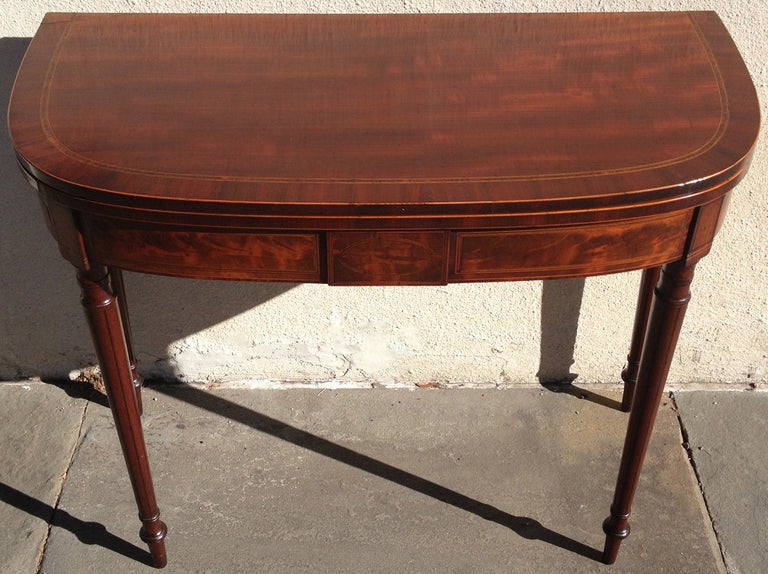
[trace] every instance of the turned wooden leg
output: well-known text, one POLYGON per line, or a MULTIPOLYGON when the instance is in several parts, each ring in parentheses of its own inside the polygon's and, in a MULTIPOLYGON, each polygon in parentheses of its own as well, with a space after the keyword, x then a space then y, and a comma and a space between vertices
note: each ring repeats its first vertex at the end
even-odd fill
POLYGON ((79 270, 78 277, 82 291, 82 299, 101 369, 107 394, 138 506, 140 519, 143 525, 140 531, 140 538, 148 544, 154 565, 159 568, 166 565, 165 545, 166 525, 160 520, 151 477, 125 337, 118 304, 112 291, 109 271, 102 266, 86 270, 79 270))
POLYGON ((133 349, 131 329, 124 284, 121 269, 114 267, 110 267, 109 272, 111 279, 112 288, 119 307, 131 370, 131 374, 138 410, 141 416, 143 409, 141 390, 143 385, 143 381, 137 370, 137 363, 133 349))
POLYGON ((661 270, 660 266, 643 270, 639 291, 629 354, 627 358, 627 363, 620 376, 625 383, 621 408, 623 412, 629 412, 632 405, 646 333, 654 289, 658 281, 661 270))
POLYGON ((637 382, 637 386, 631 411, 610 515, 603 523, 606 540, 602 560, 609 565, 615 562, 621 541, 629 535, 630 529, 628 520, 632 502, 662 394, 690 295, 690 287, 695 265, 680 261, 665 265, 662 270, 660 282, 655 289, 637 382))

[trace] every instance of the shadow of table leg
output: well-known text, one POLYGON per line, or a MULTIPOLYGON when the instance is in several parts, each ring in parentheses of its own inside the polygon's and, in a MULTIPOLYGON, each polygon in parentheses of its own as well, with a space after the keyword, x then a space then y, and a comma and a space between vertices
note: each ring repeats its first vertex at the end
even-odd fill
POLYGON ((60 509, 57 509, 6 484, 0 482, 0 501, 38 518, 53 526, 64 529, 74 534, 81 543, 92 545, 97 545, 129 558, 148 565, 152 565, 151 555, 146 551, 112 534, 101 523, 84 521, 60 509))
POLYGON ((594 560, 600 560, 599 551, 548 528, 532 518, 511 514, 436 483, 316 435, 223 398, 192 387, 160 385, 152 388, 158 392, 275 437, 389 481, 508 528, 523 538, 542 541, 594 560))
POLYGON ((542 282, 540 360, 537 376, 541 384, 571 382, 578 376, 569 371, 573 363, 581 306, 586 279, 563 279, 547 280, 542 282))

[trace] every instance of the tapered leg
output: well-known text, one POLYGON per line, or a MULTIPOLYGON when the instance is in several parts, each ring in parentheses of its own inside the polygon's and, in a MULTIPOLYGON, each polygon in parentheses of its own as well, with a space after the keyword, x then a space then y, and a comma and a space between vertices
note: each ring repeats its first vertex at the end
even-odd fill
POLYGON ((630 528, 628 520, 635 491, 669 369, 690 295, 690 287, 695 265, 676 262, 663 266, 660 282, 655 290, 633 404, 631 412, 610 516, 603 523, 606 540, 602 560, 610 565, 615 562, 621 541, 629 535, 630 528))
POLYGON ((138 410, 141 416, 143 409, 141 391, 143 385, 143 381, 137 370, 135 354, 134 355, 130 321, 124 284, 121 269, 110 266, 109 272, 114 293, 116 299, 119 307, 124 333, 130 365, 132 378, 138 410))
POLYGON ((630 349, 625 368, 622 370, 621 377, 625 384, 623 393, 621 409, 625 412, 629 412, 632 405, 648 323, 654 289, 658 281, 661 269, 660 267, 654 267, 643 271, 638 296, 630 349))
POLYGON ((107 394, 138 506, 140 519, 143 525, 140 531, 140 538, 148 544, 154 565, 159 568, 166 565, 165 545, 166 525, 160 520, 151 477, 125 337, 118 304, 112 291, 108 269, 101 267, 77 272, 82 291, 82 300, 98 357, 107 394))

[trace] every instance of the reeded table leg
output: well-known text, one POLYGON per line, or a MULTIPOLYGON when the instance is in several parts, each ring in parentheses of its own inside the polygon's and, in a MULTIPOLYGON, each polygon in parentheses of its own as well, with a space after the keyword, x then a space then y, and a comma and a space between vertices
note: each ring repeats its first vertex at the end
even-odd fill
POLYGON ((642 355, 634 401, 628 423, 628 427, 610 516, 603 523, 606 540, 602 560, 609 565, 615 562, 621 541, 629 535, 630 529, 628 520, 634 495, 655 419, 687 305, 690 298, 690 286, 693 276, 695 264, 676 262, 664 266, 661 273, 661 280, 656 288, 651 309, 645 345, 642 355))
POLYGON ((78 277, 82 290, 82 300, 98 357, 107 394, 128 469, 143 526, 140 531, 140 538, 148 544, 154 565, 163 568, 167 563, 164 542, 167 527, 160 519, 149 467, 123 325, 120 316, 119 306, 110 287, 110 274, 106 268, 98 267, 85 271, 78 271, 78 277))
POLYGON ((143 411, 141 392, 143 381, 137 370, 135 354, 134 355, 130 321, 124 284, 121 269, 114 267, 110 267, 109 272, 114 293, 116 299, 119 307, 129 360, 131 369, 131 373, 139 414, 141 415, 143 411))
POLYGON ((654 267, 643 271, 639 290, 630 349, 626 367, 622 370, 621 377, 625 384, 621 407, 622 411, 627 412, 631 410, 640 364, 654 290, 659 278, 661 267, 654 267))

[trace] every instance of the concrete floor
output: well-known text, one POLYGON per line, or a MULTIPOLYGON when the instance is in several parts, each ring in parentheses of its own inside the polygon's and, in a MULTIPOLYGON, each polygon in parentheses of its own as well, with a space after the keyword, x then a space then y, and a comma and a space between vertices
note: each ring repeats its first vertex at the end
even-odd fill
MULTIPOLYGON (((624 542, 617 564, 608 567, 596 561, 603 542, 601 523, 609 509, 627 416, 615 409, 617 395, 596 390, 584 399, 545 390, 202 390, 198 388, 157 386, 145 390, 144 428, 162 516, 169 528, 167 573, 460 573, 617 572, 764 573, 768 547, 764 517, 767 509, 768 449, 761 433, 768 410, 768 393, 689 392, 664 399, 634 505, 631 536, 624 542)), ((139 522, 110 414, 103 396, 82 392, 75 384, 0 383, 0 573, 16 573, 152 572, 138 534, 139 522)))

